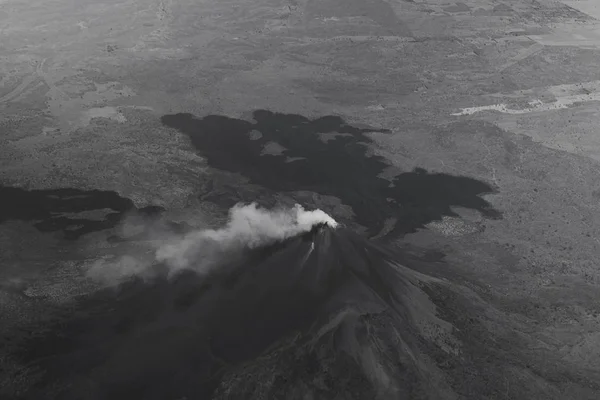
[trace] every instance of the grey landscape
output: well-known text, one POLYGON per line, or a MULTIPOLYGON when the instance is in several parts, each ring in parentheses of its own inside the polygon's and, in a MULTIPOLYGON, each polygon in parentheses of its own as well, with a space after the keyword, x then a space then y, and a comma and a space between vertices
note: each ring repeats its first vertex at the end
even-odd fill
POLYGON ((597 400, 600 394, 600 3, 594 0, 131 0, 0 0, 0 400, 392 399, 597 400))

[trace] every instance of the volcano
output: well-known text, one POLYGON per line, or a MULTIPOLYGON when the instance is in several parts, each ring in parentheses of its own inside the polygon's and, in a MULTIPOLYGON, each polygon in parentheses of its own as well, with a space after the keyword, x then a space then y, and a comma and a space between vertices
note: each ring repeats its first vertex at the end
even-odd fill
POLYGON ((42 377, 35 388, 22 398, 35 399, 278 399, 335 398, 353 399, 446 398, 450 392, 428 349, 458 355, 460 344, 452 335, 453 326, 436 315, 436 306, 423 288, 443 284, 443 280, 429 277, 402 263, 410 262, 407 255, 365 239, 351 231, 317 223, 311 230, 274 244, 248 250, 231 265, 205 277, 187 270, 174 277, 159 276, 151 281, 133 280, 119 287, 99 292, 81 301, 76 310, 48 334, 30 341, 20 356, 40 371, 42 377))

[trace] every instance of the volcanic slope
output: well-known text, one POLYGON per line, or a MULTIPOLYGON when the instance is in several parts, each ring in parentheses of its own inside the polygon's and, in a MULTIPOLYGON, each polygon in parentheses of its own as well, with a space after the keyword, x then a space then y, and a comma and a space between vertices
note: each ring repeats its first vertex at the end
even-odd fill
MULTIPOLYGON (((508 369, 527 365, 525 343, 517 338, 510 342, 483 327, 483 303, 445 278, 432 278, 433 263, 366 239, 346 229, 321 224, 306 232, 273 244, 243 251, 206 276, 189 270, 144 281, 140 279, 96 293, 82 301, 74 312, 45 334, 27 341, 19 355, 20 360, 38 371, 40 377, 34 388, 20 398, 29 399, 349 399, 427 399, 492 398, 503 390, 504 381, 497 378, 508 369), (494 343, 494 348, 484 347, 484 343, 494 343)), ((536 393, 545 393, 548 398, 558 398, 557 389, 536 384, 536 393)), ((530 392, 523 386, 523 396, 530 392)))

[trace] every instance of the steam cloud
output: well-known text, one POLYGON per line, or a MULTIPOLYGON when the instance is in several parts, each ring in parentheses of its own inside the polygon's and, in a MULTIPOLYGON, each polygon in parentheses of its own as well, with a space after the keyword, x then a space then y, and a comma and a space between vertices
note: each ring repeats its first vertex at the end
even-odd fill
POLYGON ((117 283, 135 276, 142 277, 152 276, 152 265, 158 262, 168 268, 168 274, 172 276, 183 270, 191 270, 201 274, 208 274, 219 264, 228 259, 233 258, 244 250, 276 243, 297 235, 308 232, 317 225, 326 225, 334 228, 339 225, 331 216, 319 209, 308 211, 298 204, 290 209, 265 209, 254 203, 245 205, 240 203, 230 209, 228 222, 221 228, 194 231, 183 236, 166 238, 162 237, 153 243, 154 257, 150 260, 128 255, 119 258, 116 262, 98 261, 92 265, 87 274, 90 278, 108 283, 117 283))

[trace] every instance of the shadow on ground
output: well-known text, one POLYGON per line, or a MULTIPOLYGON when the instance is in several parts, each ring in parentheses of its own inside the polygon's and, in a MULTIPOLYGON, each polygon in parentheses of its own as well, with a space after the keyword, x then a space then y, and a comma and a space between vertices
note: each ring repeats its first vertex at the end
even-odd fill
POLYGON ((185 113, 164 116, 160 119, 164 125, 175 129, 189 137, 193 146, 213 168, 242 174, 252 182, 277 192, 310 191, 339 198, 342 202, 352 207, 358 223, 367 228, 372 235, 382 231, 386 218, 397 217, 396 233, 410 233, 445 215, 455 215, 450 206, 459 206, 477 210, 489 218, 499 218, 501 214, 480 196, 494 191, 487 183, 470 178, 439 173, 429 173, 423 169, 402 173, 390 179, 379 177, 390 166, 382 157, 368 154, 367 146, 373 141, 366 135, 371 132, 391 132, 374 128, 362 128, 351 126, 338 116, 327 116, 311 119, 295 114, 285 114, 262 110, 253 111, 254 122, 217 115, 211 115, 201 118, 185 113))
POLYGON ((163 208, 151 206, 138 210, 130 199, 122 197, 114 191, 84 190, 69 188, 46 190, 28 190, 21 188, 0 186, 0 197, 2 204, 0 208, 0 224, 11 220, 33 222, 35 228, 42 232, 63 232, 65 239, 74 240, 88 233, 112 228, 117 225, 124 215, 129 212, 136 211, 148 215, 153 215, 161 212, 163 208))

